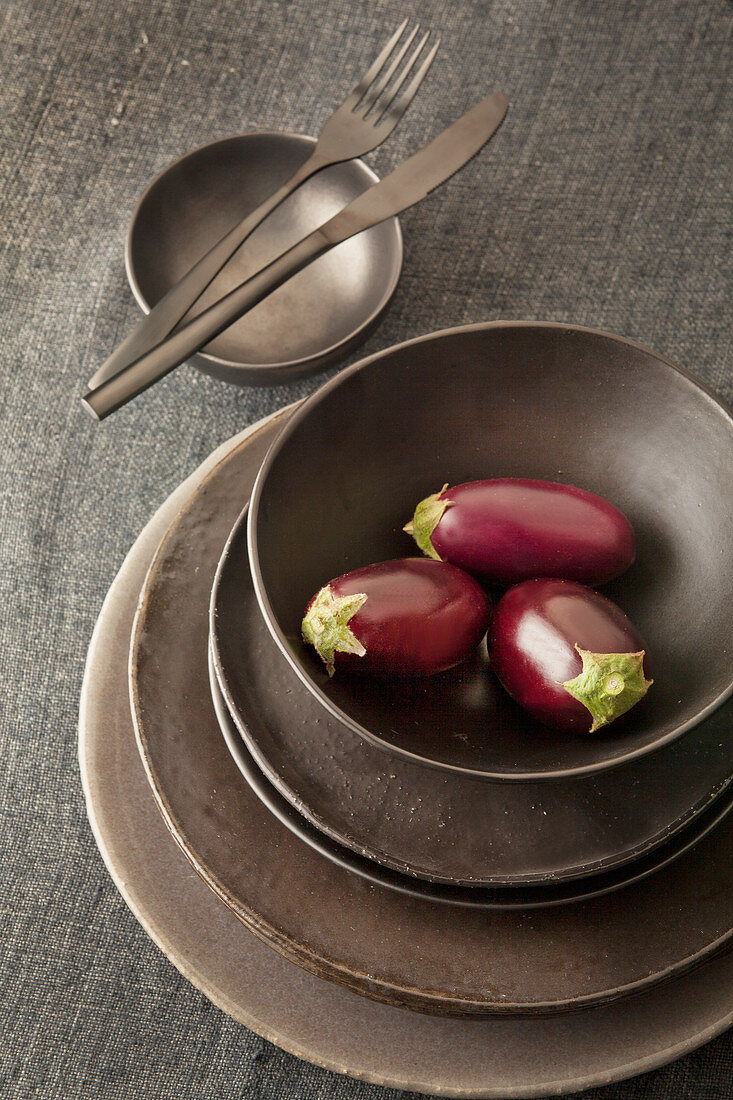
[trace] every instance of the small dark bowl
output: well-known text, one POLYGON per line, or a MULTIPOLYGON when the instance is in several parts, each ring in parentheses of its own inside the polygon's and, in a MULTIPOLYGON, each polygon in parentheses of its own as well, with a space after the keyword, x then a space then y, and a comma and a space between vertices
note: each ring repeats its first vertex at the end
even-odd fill
POLYGON ((654 352, 612 335, 567 325, 521 322, 476 325, 432 334, 372 356, 329 381, 297 410, 267 455, 254 488, 249 514, 249 550, 256 594, 270 632, 301 679, 328 710, 372 742, 426 764, 497 778, 529 779, 587 773, 625 762, 671 741, 709 715, 733 691, 730 646, 732 632, 733 524, 733 421, 729 413, 690 376, 654 352), (647 697, 622 721, 591 737, 569 737, 541 727, 509 699, 480 658, 442 676, 401 684, 335 675, 330 681, 316 655, 300 639, 300 622, 309 598, 330 578, 368 563, 414 553, 414 543, 401 531, 417 501, 444 485, 498 475, 556 480, 586 488, 609 499, 627 514, 637 532, 637 563, 603 590, 623 607, 647 641, 655 682, 647 697))
MULTIPOLYGON (((378 320, 396 288, 402 264, 402 236, 396 217, 336 247, 300 272, 191 358, 192 364, 212 376, 240 385, 267 385, 286 382, 326 368, 364 340, 378 320)), ((256 133, 219 140, 195 150, 168 167, 153 181, 139 202, 128 233, 125 258, 129 281, 138 303, 146 313, 220 237, 284 183, 309 156, 316 142, 312 137, 283 133, 256 133)), ((190 316, 199 312, 317 227, 378 179, 360 159, 327 168, 306 182, 259 226, 199 299, 190 316)))

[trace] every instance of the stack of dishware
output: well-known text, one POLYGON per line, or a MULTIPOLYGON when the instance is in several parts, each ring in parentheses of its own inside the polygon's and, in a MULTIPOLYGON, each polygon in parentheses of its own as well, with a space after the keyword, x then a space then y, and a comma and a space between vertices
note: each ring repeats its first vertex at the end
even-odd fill
MULTIPOLYGON (((498 322, 444 330, 386 350, 343 371, 306 400, 263 421, 232 446, 187 499, 158 546, 140 594, 129 653, 130 702, 137 744, 155 802, 174 838, 209 889, 251 932, 291 962, 365 997, 425 1013, 526 1023, 508 1042, 512 1095, 537 1094, 520 1066, 527 1045, 547 1047, 540 1017, 610 1004, 636 993, 637 1019, 652 1030, 655 1065, 673 1042, 667 1007, 651 1004, 661 984, 711 962, 733 934, 733 759, 730 643, 733 422, 718 402, 672 362, 627 340, 570 325, 498 322), (444 485, 497 477, 541 479, 579 486, 608 499, 629 517, 637 536, 637 561, 603 590, 622 606, 647 640, 655 684, 646 698, 621 721, 589 736, 569 736, 540 726, 509 698, 492 672, 486 644, 457 667, 423 679, 330 676, 300 634, 307 601, 330 579, 364 565, 416 554, 403 528, 417 502, 444 485)), ((97 417, 107 416, 193 352, 198 368, 245 386, 290 380, 337 361, 371 329, 396 287, 402 256, 397 214, 463 165, 499 127, 508 103, 500 92, 481 103, 379 185, 357 156, 381 143, 406 111, 436 55, 424 37, 403 65, 416 30, 398 47, 403 24, 318 137, 259 134, 214 143, 185 157, 154 181, 135 212, 125 257, 132 287, 148 315, 94 376, 84 400, 97 417)), ((570 1054, 552 1087, 578 1087, 573 1033, 593 1060, 595 1080, 604 1079, 617 1032, 569 1027, 570 1054)), ((119 821, 104 827, 88 794, 103 848, 120 876, 143 863, 137 836, 121 853, 119 821)), ((687 1030, 690 1043, 723 1024, 722 1011, 711 994, 687 1030)), ((413 1064, 423 1033, 400 1022, 397 1055, 413 1064)), ((301 1050, 302 1005, 287 1026, 291 1049, 301 1050)), ((470 1048, 476 1033, 454 1031, 448 1045, 470 1048)), ((208 992, 222 957, 199 979, 208 992)), ((177 949, 192 954, 188 927, 177 949)), ((628 1059, 622 1074, 647 1068, 628 1059)))
POLYGON ((157 803, 180 845, 207 883, 251 930, 292 961, 370 997, 426 1011, 466 1015, 551 1012, 608 1001, 681 973, 719 949, 733 932, 730 833, 722 824, 732 802, 733 746, 730 737, 731 500, 726 486, 733 450, 731 417, 694 380, 659 356, 620 338, 561 324, 497 323, 448 330, 387 350, 341 372, 301 405, 266 422, 218 465, 180 513, 159 548, 143 590, 131 647, 132 707, 140 749, 157 803), (402 528, 417 501, 444 484, 495 476, 540 478, 587 487, 622 508, 637 532, 637 560, 626 573, 603 589, 621 604, 646 637, 654 665, 654 690, 622 723, 588 737, 569 736, 538 726, 504 692, 488 666, 485 648, 453 670, 414 681, 329 676, 299 635, 307 600, 331 577, 372 562, 414 553, 402 528))

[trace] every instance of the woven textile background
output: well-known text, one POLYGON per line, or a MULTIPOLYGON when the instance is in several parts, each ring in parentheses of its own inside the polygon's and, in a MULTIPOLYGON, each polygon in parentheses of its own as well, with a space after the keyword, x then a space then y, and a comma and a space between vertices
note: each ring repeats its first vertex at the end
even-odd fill
MULTIPOLYGON (((442 35, 441 53, 406 122, 368 161, 383 173, 490 90, 502 87, 512 100, 509 117, 488 150, 439 192, 403 216, 405 266, 393 303, 364 352, 444 326, 479 320, 532 318, 578 322, 630 336, 677 360, 729 401, 733 396, 731 348, 731 5, 723 0, 441 0, 78 0, 2 0, 0 14, 0 820, 2 996, 0 1000, 0 1095, 5 1098, 237 1098, 381 1100, 398 1094, 323 1071, 277 1050, 223 1015, 177 973, 129 914, 101 862, 86 819, 76 760, 77 707, 86 649, 104 594, 141 527, 169 493, 218 443, 263 415, 313 390, 325 376, 287 387, 239 391, 185 366, 100 426, 81 410, 84 383, 138 316, 123 270, 122 241, 138 196, 152 176, 180 154, 217 137, 259 128, 313 133, 403 16, 418 17, 442 35)), ((588 1094, 594 1100, 723 1100, 733 1089, 733 1033, 665 1068, 588 1094)))

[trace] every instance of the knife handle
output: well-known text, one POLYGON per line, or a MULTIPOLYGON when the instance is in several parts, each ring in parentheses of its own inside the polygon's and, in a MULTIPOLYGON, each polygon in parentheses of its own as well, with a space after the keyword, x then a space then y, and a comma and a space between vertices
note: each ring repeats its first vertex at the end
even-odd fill
POLYGON ((166 375, 300 270, 337 243, 329 238, 320 227, 278 257, 268 265, 215 303, 157 346, 97 386, 90 389, 82 398, 82 402, 95 417, 101 420, 166 375))
POLYGON ((87 384, 90 391, 95 390, 105 381, 123 370, 162 342, 176 327, 228 261, 254 230, 276 207, 305 181, 329 163, 313 153, 283 185, 218 241, 151 310, 116 348, 87 384))

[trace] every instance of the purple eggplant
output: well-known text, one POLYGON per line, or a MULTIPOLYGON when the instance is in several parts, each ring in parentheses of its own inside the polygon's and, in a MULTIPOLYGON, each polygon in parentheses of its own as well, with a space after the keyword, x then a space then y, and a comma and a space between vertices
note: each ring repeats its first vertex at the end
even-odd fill
POLYGON ((490 617, 489 600, 480 585, 466 573, 451 565, 422 558, 406 558, 388 561, 354 570, 329 582, 310 601, 302 625, 303 639, 316 647, 331 676, 335 668, 386 675, 407 676, 431 675, 459 663, 473 651, 486 633, 490 617))
POLYGON ((622 512, 599 496, 582 489, 549 481, 506 478, 465 483, 449 489, 447 485, 418 504, 412 520, 405 528, 428 557, 452 563, 481 578, 507 585, 540 576, 551 576, 596 585, 611 580, 629 567, 635 558, 635 541, 632 526, 622 512))
POLYGON ((578 583, 556 579, 537 579, 520 583, 505 592, 495 607, 489 641, 491 667, 510 695, 543 724, 575 733, 594 732, 629 711, 645 694, 652 681, 645 679, 645 648, 643 640, 620 608, 608 598, 578 583))

